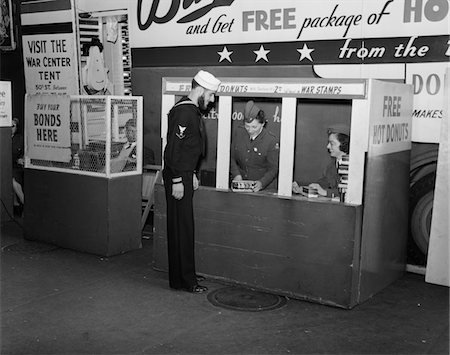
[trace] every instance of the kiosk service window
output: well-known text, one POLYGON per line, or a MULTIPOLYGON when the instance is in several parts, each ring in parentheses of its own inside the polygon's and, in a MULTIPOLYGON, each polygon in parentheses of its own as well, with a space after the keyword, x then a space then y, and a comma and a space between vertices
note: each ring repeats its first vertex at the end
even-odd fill
MULTIPOLYGON (((336 158, 330 150, 329 128, 337 125, 347 127, 349 137, 354 113, 353 102, 359 101, 366 96, 366 84, 364 80, 342 80, 335 82, 319 79, 241 79, 228 78, 223 80, 217 94, 218 100, 204 118, 208 141, 207 154, 200 168, 200 185, 238 192, 254 193, 255 182, 260 175, 244 174, 253 168, 268 169, 267 163, 258 164, 255 160, 264 160, 265 151, 259 146, 241 144, 241 148, 236 148, 236 141, 243 140, 247 131, 249 143, 251 139, 248 126, 246 132, 246 105, 251 101, 256 108, 264 113, 263 132, 276 140, 277 160, 277 173, 273 180, 265 184, 258 194, 271 194, 298 199, 310 198, 315 201, 336 201, 360 204, 361 199, 363 172, 361 160, 351 175, 350 158, 355 155, 363 158, 368 146, 359 140, 347 142, 346 152, 336 158), (239 157, 241 177, 238 182, 233 175, 233 164, 237 160, 234 153, 240 149, 247 149, 239 157), (327 177, 336 181, 331 192, 323 179, 327 177), (355 185, 349 200, 347 191, 355 185), (335 165, 334 169, 329 168, 331 164, 335 165)), ((162 129, 162 140, 165 145, 167 111, 189 90, 189 78, 164 78, 163 82, 162 129)))

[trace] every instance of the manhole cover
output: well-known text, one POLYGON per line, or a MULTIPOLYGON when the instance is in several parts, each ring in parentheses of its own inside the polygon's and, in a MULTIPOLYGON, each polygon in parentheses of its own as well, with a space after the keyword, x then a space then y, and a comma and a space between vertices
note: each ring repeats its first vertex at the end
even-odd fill
POLYGON ((215 290, 209 293, 207 297, 208 299, 213 305, 229 309, 243 311, 263 311, 276 309, 281 307, 286 304, 287 301, 285 297, 281 297, 276 295, 265 293, 249 289, 237 287, 226 287, 215 290))
POLYGON ((5 252, 9 252, 25 254, 39 253, 48 252, 59 248, 55 246, 50 244, 30 241, 23 241, 25 242, 21 242, 4 247, 3 250, 5 252))

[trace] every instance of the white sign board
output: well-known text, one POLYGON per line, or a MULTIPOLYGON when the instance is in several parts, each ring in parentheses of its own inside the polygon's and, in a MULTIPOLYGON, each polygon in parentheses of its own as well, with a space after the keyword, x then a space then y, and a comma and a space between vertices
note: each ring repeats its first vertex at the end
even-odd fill
POLYGON ((11 82, 7 81, 0 81, 0 127, 10 127, 12 124, 12 107, 11 86, 11 82))
POLYGON ((369 117, 369 156, 381 155, 411 149, 411 131, 412 93, 412 86, 408 85, 400 85, 387 82, 375 81, 371 81, 371 88, 372 92, 369 117))
MULTIPOLYGON (((449 240, 450 236, 449 219, 450 215, 449 200, 449 172, 450 168, 449 153, 449 122, 448 124, 450 103, 447 101, 444 113, 441 129, 441 139, 439 147, 438 166, 437 166, 432 218, 425 280, 428 282, 446 286, 450 286, 450 279, 449 262, 450 252, 449 248, 450 244, 449 240)), ((446 72, 445 89, 445 95, 449 96, 450 78, 450 71, 448 68, 446 72)))
MULTIPOLYGON (((365 98, 366 94, 366 82, 362 80, 344 81, 346 80, 321 80, 321 81, 305 79, 275 79, 257 80, 250 78, 243 78, 239 80, 231 78, 223 78, 217 90, 217 96, 226 95, 247 96, 256 95, 261 96, 268 95, 272 97, 290 97, 288 96, 303 97, 338 98, 365 98)), ((189 92, 191 88, 191 78, 166 78, 163 82, 163 92, 166 94, 185 94, 189 92)))
POLYGON ((266 1, 257 0, 213 1, 178 1, 140 0, 136 2, 129 2, 130 36, 131 47, 157 47, 241 43, 259 43, 285 41, 321 40, 326 39, 423 36, 447 33, 449 7, 446 0, 393 1, 329 0, 288 0, 266 1))
POLYGON ((444 94, 445 70, 450 67, 450 63, 411 63, 406 66, 406 82, 414 85, 414 109, 412 115, 413 124, 412 137, 412 141, 420 141, 434 143, 439 143, 441 122, 443 119, 443 110, 445 103, 449 99, 444 94))
POLYGON ((26 92, 29 94, 42 94, 51 93, 65 95, 76 95, 79 93, 78 84, 78 67, 74 37, 74 33, 63 33, 59 34, 49 34, 31 35, 23 36, 23 50, 24 66, 26 82, 26 92))
POLYGON ((25 116, 26 144, 25 158, 61 162, 69 162, 71 158, 70 123, 70 97, 65 95, 27 95, 26 98, 25 116))

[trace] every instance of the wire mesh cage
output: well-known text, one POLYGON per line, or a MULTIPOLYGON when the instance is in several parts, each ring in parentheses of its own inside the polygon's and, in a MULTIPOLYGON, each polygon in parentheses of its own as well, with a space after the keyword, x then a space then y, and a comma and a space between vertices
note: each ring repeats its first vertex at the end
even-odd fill
POLYGON ((26 104, 26 140, 25 167, 32 168, 63 171, 73 173, 90 175, 111 176, 127 174, 140 174, 142 170, 142 98, 130 96, 87 96, 37 95, 27 95, 26 104), (55 110, 51 111, 52 106, 55 110))

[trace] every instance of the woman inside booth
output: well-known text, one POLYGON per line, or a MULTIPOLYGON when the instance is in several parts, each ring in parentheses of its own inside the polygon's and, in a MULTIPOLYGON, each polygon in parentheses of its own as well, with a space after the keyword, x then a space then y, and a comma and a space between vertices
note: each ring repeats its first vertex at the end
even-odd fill
MULTIPOLYGON (((322 196, 330 197, 330 198, 339 196, 339 189, 338 187, 341 181, 341 177, 338 172, 339 166, 349 153, 350 139, 350 131, 349 126, 342 124, 336 124, 328 128, 328 142, 327 146, 330 156, 330 160, 324 171, 322 176, 316 182, 309 184, 310 188, 316 189, 318 194, 322 196)), ((301 188, 294 180, 292 188, 294 193, 301 193, 301 188)))
POLYGON ((230 166, 231 177, 233 181, 237 181, 248 180, 253 181, 252 186, 252 191, 256 192, 265 189, 276 189, 276 178, 278 174, 279 146, 276 136, 265 128, 266 122, 264 111, 257 106, 254 101, 247 101, 244 111, 244 125, 237 127, 232 140, 230 166))

